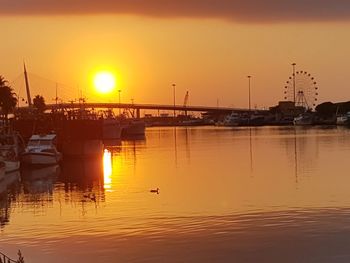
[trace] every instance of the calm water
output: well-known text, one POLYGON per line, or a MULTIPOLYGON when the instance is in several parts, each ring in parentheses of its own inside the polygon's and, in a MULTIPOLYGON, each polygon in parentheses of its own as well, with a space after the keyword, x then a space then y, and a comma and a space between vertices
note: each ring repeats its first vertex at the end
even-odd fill
POLYGON ((0 250, 15 258, 17 249, 21 249, 27 262, 105 262, 350 262, 350 130, 342 128, 298 128, 290 127, 276 128, 222 128, 207 127, 203 128, 148 128, 145 140, 125 141, 118 146, 108 147, 109 152, 101 159, 81 161, 66 160, 61 167, 56 166, 13 174, 0 184, 0 250), (150 193, 150 189, 160 188, 159 194, 150 193))

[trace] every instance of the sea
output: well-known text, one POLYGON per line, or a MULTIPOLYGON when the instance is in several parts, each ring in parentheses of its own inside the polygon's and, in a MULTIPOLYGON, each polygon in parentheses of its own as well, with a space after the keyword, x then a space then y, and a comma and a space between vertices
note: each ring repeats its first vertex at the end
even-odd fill
POLYGON ((26 263, 127 262, 232 262, 236 263, 313 262, 350 262, 350 128, 334 126, 311 127, 207 127, 157 127, 147 128, 145 137, 106 143, 104 153, 95 158, 65 158, 61 165, 30 169, 26 169, 7 175, 0 183, 0 251, 15 260, 20 249, 26 263))

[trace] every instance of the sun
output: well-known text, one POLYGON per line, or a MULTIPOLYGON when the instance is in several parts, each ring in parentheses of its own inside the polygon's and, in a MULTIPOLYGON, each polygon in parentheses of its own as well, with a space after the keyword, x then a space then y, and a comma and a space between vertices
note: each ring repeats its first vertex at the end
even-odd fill
POLYGON ((94 78, 94 85, 97 91, 101 93, 108 93, 112 91, 115 88, 116 82, 115 78, 113 74, 109 72, 100 72, 96 74, 94 78))

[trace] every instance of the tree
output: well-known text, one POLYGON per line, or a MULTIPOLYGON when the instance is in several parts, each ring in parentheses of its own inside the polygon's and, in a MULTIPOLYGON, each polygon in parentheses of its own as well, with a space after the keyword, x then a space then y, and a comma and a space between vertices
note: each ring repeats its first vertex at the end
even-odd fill
POLYGON ((330 102, 325 102, 318 105, 317 105, 315 109, 319 116, 329 117, 334 115, 336 111, 337 106, 334 103, 330 102))
POLYGON ((36 95, 33 100, 33 104, 35 108, 40 112, 38 113, 43 113, 45 111, 46 107, 45 101, 43 96, 39 95, 36 95))
POLYGON ((1 116, 3 120, 7 121, 9 113, 13 112, 17 104, 17 100, 16 95, 13 91, 13 89, 8 85, 8 81, 5 80, 4 77, 0 76, 0 102, 1 112, 1 116))

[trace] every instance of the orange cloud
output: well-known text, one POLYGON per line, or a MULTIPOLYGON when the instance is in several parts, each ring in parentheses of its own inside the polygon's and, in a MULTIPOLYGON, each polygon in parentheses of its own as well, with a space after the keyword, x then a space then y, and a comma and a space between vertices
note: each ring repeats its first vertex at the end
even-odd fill
POLYGON ((350 20, 350 1, 346 0, 241 0, 139 0, 31 0, 0 0, 0 15, 80 15, 103 14, 124 14, 139 15, 155 17, 178 17, 201 18, 216 18, 242 22, 285 22, 308 21, 339 21, 350 20))

